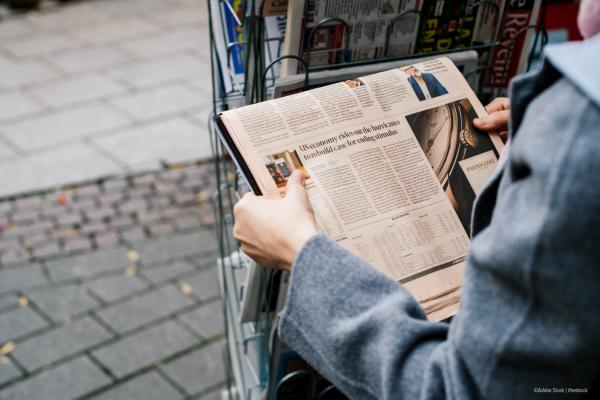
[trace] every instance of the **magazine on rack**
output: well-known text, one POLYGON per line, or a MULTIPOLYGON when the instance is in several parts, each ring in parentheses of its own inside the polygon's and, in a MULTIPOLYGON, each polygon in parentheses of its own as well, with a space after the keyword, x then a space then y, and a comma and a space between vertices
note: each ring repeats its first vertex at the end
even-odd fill
POLYGON ((287 180, 294 169, 305 174, 308 193, 320 230, 388 276, 402 284, 421 304, 431 320, 442 320, 454 314, 458 308, 465 259, 469 244, 469 221, 474 198, 497 165, 502 145, 500 137, 477 131, 472 124, 473 117, 485 115, 485 110, 453 62, 443 57, 326 86, 289 96, 223 112, 217 119, 220 135, 256 194, 276 196, 284 194, 287 180))
MULTIPOLYGON (((323 0, 294 0, 289 2, 287 13, 287 23, 283 54, 298 55, 310 53, 310 66, 338 64, 342 61, 355 61, 407 55, 413 52, 415 39, 419 26, 419 13, 410 12, 399 17, 399 14, 412 10, 419 10, 421 0, 358 1, 340 0, 327 1, 323 0), (319 26, 316 32, 312 33, 313 29, 326 18, 335 18, 328 23, 319 26), (348 39, 348 49, 344 49, 348 39), (312 43, 308 43, 312 34, 312 43)), ((293 59, 287 59, 282 62, 282 77, 300 72, 298 62, 293 59)))

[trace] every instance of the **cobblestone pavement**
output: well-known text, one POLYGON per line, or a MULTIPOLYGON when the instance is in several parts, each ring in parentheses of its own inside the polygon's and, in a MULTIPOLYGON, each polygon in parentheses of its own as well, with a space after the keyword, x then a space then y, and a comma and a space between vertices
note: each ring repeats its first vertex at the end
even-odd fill
POLYGON ((69 1, 43 0, 41 10, 6 15, 0 21, 0 183, 0 196, 76 182, 117 173, 158 168, 163 161, 170 163, 208 158, 210 153, 206 122, 211 103, 211 91, 206 0, 101 0, 69 1))
POLYGON ((218 399, 224 383, 222 358, 223 326, 215 261, 217 253, 210 196, 214 188, 211 165, 187 164, 129 177, 115 178, 24 197, 11 198, 0 202, 0 400, 120 399, 135 400, 218 399))

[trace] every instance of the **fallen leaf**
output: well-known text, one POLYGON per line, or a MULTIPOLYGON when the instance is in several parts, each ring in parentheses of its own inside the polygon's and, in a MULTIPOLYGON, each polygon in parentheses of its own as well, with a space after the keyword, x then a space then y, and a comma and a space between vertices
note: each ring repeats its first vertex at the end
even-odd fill
POLYGON ((200 219, 202 225, 210 225, 214 224, 214 218, 211 216, 202 216, 200 219))
POLYGON ((134 262, 135 262, 139 261, 140 257, 138 253, 134 250, 129 250, 127 254, 129 259, 134 262))
POLYGON ((126 269, 126 275, 129 277, 135 276, 137 271, 136 267, 135 266, 131 266, 126 269))
POLYGON ((63 323, 66 327, 66 325, 70 325, 72 322, 72 320, 70 316, 65 316, 63 319, 63 323))
POLYGON ((26 307, 29 305, 29 300, 26 296, 22 295, 24 296, 20 296, 18 301, 21 307, 25 308, 26 307))
POLYGON ((200 204, 204 202, 210 198, 210 193, 207 191, 201 191, 196 194, 196 202, 200 204))
POLYGON ((183 293, 185 295, 190 295, 193 291, 192 287, 188 284, 184 282, 181 282, 179 286, 181 293, 183 293))
POLYGON ((5 355, 10 353, 14 350, 16 346, 14 342, 10 341, 9 341, 0 346, 0 355, 5 355))

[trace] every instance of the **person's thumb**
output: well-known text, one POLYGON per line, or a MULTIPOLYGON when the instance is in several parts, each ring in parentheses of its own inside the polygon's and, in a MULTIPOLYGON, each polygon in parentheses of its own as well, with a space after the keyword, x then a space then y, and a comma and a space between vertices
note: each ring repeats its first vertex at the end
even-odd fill
POLYGON ((497 111, 483 117, 474 119, 473 122, 476 127, 487 131, 500 129, 503 130, 507 129, 510 110, 503 110, 501 111, 497 111))
POLYGON ((302 201, 307 200, 307 194, 305 188, 305 178, 303 173, 295 169, 289 177, 287 182, 286 193, 286 198, 298 199, 302 201))

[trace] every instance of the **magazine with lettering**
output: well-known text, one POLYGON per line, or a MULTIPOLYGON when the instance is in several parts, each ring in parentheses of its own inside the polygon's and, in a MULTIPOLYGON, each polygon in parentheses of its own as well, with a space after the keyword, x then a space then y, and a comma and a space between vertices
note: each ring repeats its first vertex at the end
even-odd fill
POLYGON ((383 273, 400 283, 419 301, 431 320, 443 320, 458 311, 464 266, 469 244, 469 221, 474 198, 497 165, 503 145, 499 137, 478 131, 472 124, 474 117, 485 115, 485 110, 453 62, 443 57, 353 79, 292 95, 223 112, 217 118, 218 132, 255 194, 282 196, 292 170, 300 170, 306 178, 306 187, 320 230, 383 273))
MULTIPOLYGON (((394 57, 408 55, 413 52, 415 39, 419 26, 419 14, 410 12, 398 18, 400 14, 410 10, 419 10, 422 0, 357 1, 339 0, 328 1, 322 0, 291 0, 287 10, 287 23, 283 54, 301 56, 310 61, 311 66, 333 65, 343 62, 378 59, 384 57, 394 57), (328 23, 319 25, 325 19, 330 19, 328 23)), ((282 61, 281 77, 301 72, 298 61, 294 59, 286 59, 282 61)))

